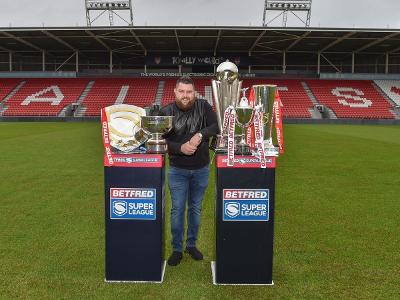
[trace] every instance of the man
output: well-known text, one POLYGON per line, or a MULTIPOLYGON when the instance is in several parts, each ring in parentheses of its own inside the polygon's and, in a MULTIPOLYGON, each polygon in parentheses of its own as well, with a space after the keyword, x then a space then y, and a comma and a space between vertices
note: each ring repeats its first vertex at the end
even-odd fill
POLYGON ((171 213, 172 253, 168 260, 168 264, 172 266, 178 265, 182 258, 184 230, 184 220, 186 203, 188 204, 187 219, 187 235, 185 251, 195 260, 202 260, 204 255, 197 249, 196 244, 200 222, 200 215, 203 197, 208 184, 209 172, 209 138, 219 133, 216 116, 208 102, 202 99, 196 99, 194 84, 191 78, 185 76, 178 79, 174 91, 176 101, 162 108, 163 115, 174 115, 173 130, 165 136, 168 145, 169 159, 170 165, 168 175, 172 206, 171 213))

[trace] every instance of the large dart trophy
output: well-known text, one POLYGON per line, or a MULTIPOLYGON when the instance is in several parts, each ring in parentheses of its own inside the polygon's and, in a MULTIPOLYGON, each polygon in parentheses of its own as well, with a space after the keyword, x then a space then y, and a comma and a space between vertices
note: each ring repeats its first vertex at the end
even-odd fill
MULTIPOLYGON (((231 62, 227 61, 220 64, 217 69, 217 80, 212 80, 212 87, 215 103, 215 107, 220 133, 217 137, 215 147, 216 153, 234 153, 246 155, 253 154, 257 156, 261 159, 262 156, 279 156, 278 147, 273 146, 272 137, 276 103, 275 99, 276 91, 276 85, 266 84, 252 86, 253 100, 251 105, 245 95, 247 88, 242 89, 242 81, 239 80, 239 75, 237 66, 231 62), (251 125, 255 128, 255 133, 256 145, 252 146, 245 142, 246 134, 244 129, 251 125), (238 142, 235 125, 243 128, 240 136, 240 142, 238 142), (243 92, 242 98, 239 97, 241 92, 243 92)), ((229 164, 235 163, 230 161, 229 164)))
POLYGON ((217 137, 216 146, 216 152, 226 152, 228 147, 228 125, 229 125, 231 113, 236 105, 240 96, 242 81, 239 81, 238 74, 238 69, 236 65, 228 61, 219 65, 217 69, 217 80, 212 80, 212 86, 215 102, 215 107, 217 116, 217 120, 220 131, 220 133, 217 137))
POLYGON ((105 245, 106 256, 105 269, 105 282, 162 282, 165 268, 164 253, 164 203, 165 199, 164 186, 165 169, 164 164, 164 155, 167 150, 167 145, 161 135, 171 130, 173 117, 154 115, 154 108, 148 117, 144 109, 133 105, 120 104, 101 109, 104 150, 105 215, 106 238, 105 245))
MULTIPOLYGON (((216 209, 215 220, 216 236, 215 259, 211 265, 214 284, 258 284, 273 285, 272 270, 274 224, 275 178, 276 158, 279 152, 277 147, 273 146, 273 126, 278 124, 277 120, 281 121, 280 112, 280 105, 276 85, 262 84, 252 86, 249 98, 245 96, 247 90, 242 88, 237 66, 231 62, 227 61, 218 66, 216 80, 212 80, 212 84, 215 106, 220 133, 217 138, 215 147, 216 157, 216 209)), ((279 137, 283 133, 279 124, 279 137)))

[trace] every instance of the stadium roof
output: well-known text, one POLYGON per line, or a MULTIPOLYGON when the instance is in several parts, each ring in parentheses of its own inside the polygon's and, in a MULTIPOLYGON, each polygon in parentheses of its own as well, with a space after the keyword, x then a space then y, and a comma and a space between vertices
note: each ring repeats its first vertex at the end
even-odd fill
POLYGON ((101 52, 126 53, 144 55, 151 53, 205 53, 209 54, 226 53, 248 53, 252 55, 259 53, 316 53, 320 52, 329 53, 400 54, 400 29, 378 29, 308 28, 239 27, 75 27, 43 28, 0 28, 0 52, 44 52, 55 55, 73 51, 88 55, 92 52, 101 52))

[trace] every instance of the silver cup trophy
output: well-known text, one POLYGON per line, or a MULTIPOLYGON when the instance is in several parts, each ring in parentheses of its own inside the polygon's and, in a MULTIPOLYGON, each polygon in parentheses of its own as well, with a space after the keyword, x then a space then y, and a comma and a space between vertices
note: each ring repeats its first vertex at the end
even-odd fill
POLYGON ((163 134, 168 133, 172 129, 173 123, 173 116, 141 116, 141 126, 145 131, 151 134, 150 140, 149 138, 146 143, 147 153, 166 153, 168 148, 166 141, 162 136, 163 134))
POLYGON ((278 156, 279 152, 277 148, 273 144, 272 139, 273 117, 273 108, 275 99, 276 85, 267 84, 265 85, 253 85, 252 87, 254 92, 255 102, 256 106, 260 106, 263 114, 262 122, 264 127, 264 147, 266 156, 278 156))
POLYGON ((253 107, 249 106, 237 106, 236 109, 236 120, 237 124, 241 127, 242 131, 241 138, 239 144, 235 145, 236 149, 236 153, 240 154, 241 155, 249 155, 251 154, 250 147, 246 142, 246 128, 251 124, 253 117, 254 110, 253 107))
POLYGON ((227 152, 228 128, 224 127, 224 123, 226 123, 225 117, 225 113, 228 107, 235 108, 239 100, 242 83, 239 79, 238 67, 232 62, 227 61, 220 64, 217 68, 217 80, 212 80, 212 87, 215 103, 218 126, 219 125, 220 133, 217 137, 215 151, 218 152, 227 152))
POLYGON ((248 99, 246 97, 246 91, 249 89, 247 88, 242 89, 243 95, 239 103, 235 108, 236 114, 236 122, 241 129, 242 130, 240 142, 236 146, 236 153, 243 155, 250 155, 251 151, 250 146, 246 142, 246 130, 250 125, 253 121, 254 109, 253 107, 249 105, 248 99))

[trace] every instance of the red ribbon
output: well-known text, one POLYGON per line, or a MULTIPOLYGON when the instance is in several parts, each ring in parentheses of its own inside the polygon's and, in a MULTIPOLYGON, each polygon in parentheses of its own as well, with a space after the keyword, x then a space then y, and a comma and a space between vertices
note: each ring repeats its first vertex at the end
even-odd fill
POLYGON ((261 108, 256 106, 256 110, 254 114, 254 126, 255 142, 255 146, 257 150, 258 157, 260 158, 260 162, 261 168, 266 168, 266 163, 264 146, 263 139, 263 131, 262 114, 260 110, 261 108))
POLYGON ((229 119, 232 108, 230 105, 229 108, 228 106, 224 113, 223 126, 221 134, 223 136, 226 132, 227 134, 227 131, 229 123, 229 119))
POLYGON ((282 110, 281 108, 282 104, 278 90, 279 89, 276 89, 274 105, 274 112, 275 122, 276 134, 279 147, 279 153, 284 153, 284 144, 283 133, 282 114, 282 110))
POLYGON ((108 125, 108 121, 107 116, 105 112, 105 108, 103 108, 102 110, 101 108, 101 113, 102 133, 103 141, 105 153, 104 154, 104 165, 106 166, 110 166, 114 165, 114 162, 111 149, 108 125))
POLYGON ((234 140, 235 134, 235 112, 234 108, 230 106, 231 107, 228 107, 226 111, 229 109, 228 115, 229 113, 228 121, 229 119, 228 138, 228 160, 227 165, 229 166, 233 166, 234 164, 234 154, 235 138, 234 140))
MULTIPOLYGON (((254 123, 251 123, 249 127, 247 128, 246 133, 246 143, 252 148, 256 147, 255 146, 255 142, 254 127, 254 123)), ((249 106, 254 107, 255 107, 255 101, 254 92, 253 88, 251 88, 248 100, 249 102, 249 106)))

